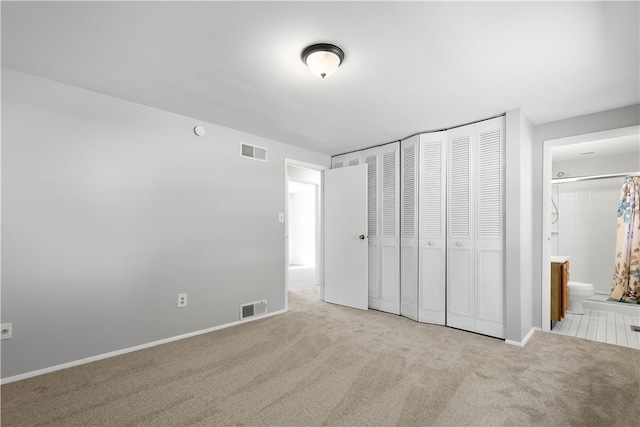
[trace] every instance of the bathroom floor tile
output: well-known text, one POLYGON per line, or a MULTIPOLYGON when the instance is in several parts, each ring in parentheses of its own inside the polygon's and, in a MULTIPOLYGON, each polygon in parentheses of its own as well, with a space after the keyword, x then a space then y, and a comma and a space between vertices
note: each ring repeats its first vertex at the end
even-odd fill
POLYGON ((640 318, 616 313, 586 309, 584 315, 569 314, 561 321, 556 323, 552 331, 552 333, 597 341, 636 349, 640 349, 640 333, 630 330, 632 325, 640 326, 640 318))

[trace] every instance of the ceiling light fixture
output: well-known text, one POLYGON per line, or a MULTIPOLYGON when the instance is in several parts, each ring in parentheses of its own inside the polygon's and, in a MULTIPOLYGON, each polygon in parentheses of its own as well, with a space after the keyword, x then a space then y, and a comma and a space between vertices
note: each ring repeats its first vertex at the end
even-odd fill
POLYGON ((344 59, 344 52, 337 46, 330 44, 322 43, 324 44, 316 44, 309 46, 303 50, 301 56, 304 63, 316 74, 324 78, 334 73, 337 69, 344 59))

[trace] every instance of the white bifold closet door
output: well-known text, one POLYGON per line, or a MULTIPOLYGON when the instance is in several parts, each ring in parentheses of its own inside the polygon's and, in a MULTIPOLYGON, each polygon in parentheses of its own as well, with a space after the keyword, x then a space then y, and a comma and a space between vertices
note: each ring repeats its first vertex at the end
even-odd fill
POLYGON ((445 159, 447 140, 447 132, 435 132, 412 137, 401 142, 401 175, 402 179, 401 194, 401 315, 422 322, 445 325, 446 269, 446 205, 446 164, 445 159))
POLYGON ((447 325, 462 329, 475 331, 475 324, 474 253, 474 243, 472 225, 472 219, 474 215, 472 199, 472 179, 474 162, 472 160, 474 145, 472 139, 472 127, 466 126, 449 131, 448 158, 448 201, 447 278, 447 325))
POLYGON ((332 169, 343 167, 353 166, 357 165, 362 164, 362 159, 361 152, 356 152, 334 157, 332 159, 332 169))
POLYGON ((401 199, 400 203, 401 207, 401 238, 400 242, 401 248, 401 299, 400 314, 413 320, 418 320, 418 277, 419 273, 418 264, 419 260, 418 251, 418 228, 419 224, 417 212, 418 203, 419 143, 419 136, 414 136, 401 142, 401 199))
POLYGON ((504 339, 506 333, 505 329, 504 232, 504 118, 501 117, 476 124, 478 143, 477 173, 475 187, 478 210, 476 220, 476 318, 475 331, 484 334, 504 339))
POLYGON ((332 169, 340 168, 345 166, 344 163, 344 156, 338 156, 332 158, 331 165, 332 169))
POLYGON ((419 210, 420 216, 419 245, 419 302, 418 321, 444 325, 446 308, 446 193, 446 159, 447 131, 420 135, 420 172, 419 177, 420 187, 419 210))
POLYGON ((399 269, 400 263, 399 186, 399 143, 393 143, 367 150, 362 152, 362 159, 368 166, 368 231, 369 253, 369 307, 375 309, 395 314, 400 314, 400 276, 399 269))
POLYGON ((446 131, 422 134, 403 141, 333 158, 332 167, 346 167, 364 163, 368 165, 367 187, 368 201, 368 303, 371 308, 402 315, 421 322, 445 325, 501 338, 505 336, 504 313, 504 203, 504 118, 500 117, 446 131))
POLYGON ((449 131, 447 175, 448 179, 447 204, 448 208, 447 245, 447 325, 458 328, 504 338, 504 278, 503 251, 503 158, 504 132, 503 117, 449 131))

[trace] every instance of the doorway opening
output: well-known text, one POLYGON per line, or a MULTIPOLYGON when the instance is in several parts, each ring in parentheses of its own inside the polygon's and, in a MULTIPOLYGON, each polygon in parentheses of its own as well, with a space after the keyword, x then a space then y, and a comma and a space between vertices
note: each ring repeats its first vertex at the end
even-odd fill
MULTIPOLYGON (((552 255, 569 255, 571 280, 593 283, 598 294, 588 299, 595 302, 601 294, 606 296, 607 280, 599 277, 606 277, 609 270, 613 270, 614 252, 604 243, 611 239, 609 227, 604 218, 595 218, 602 213, 598 209, 610 211, 609 215, 615 219, 616 195, 620 190, 604 188, 605 184, 621 172, 636 172, 640 166, 638 154, 638 138, 639 126, 634 126, 544 141, 543 153, 543 201, 542 272, 542 331, 551 331, 550 313, 551 301, 551 290, 549 268, 552 255), (586 222, 595 224, 580 232, 577 227, 586 222), (599 152, 604 153, 601 157, 589 158, 599 152), (592 243, 597 253, 588 252, 592 243), (563 190, 568 193, 563 201, 563 190), (592 201, 598 206, 592 208, 592 201), (627 145, 635 148, 628 150, 627 145), (601 236, 596 233, 602 231, 601 236)), ((584 338, 592 331, 586 327, 580 327, 580 321, 589 318, 579 314, 575 323, 572 316, 568 316, 574 326, 571 330, 577 337, 584 338)))
POLYGON ((322 269, 322 171, 324 167, 286 160, 286 205, 285 218, 286 242, 285 255, 287 302, 289 292, 301 293, 316 299, 321 299, 322 269))
POLYGON ((316 254, 317 226, 316 215, 319 183, 315 184, 300 181, 290 178, 288 187, 289 219, 289 283, 290 289, 296 286, 318 284, 316 254))

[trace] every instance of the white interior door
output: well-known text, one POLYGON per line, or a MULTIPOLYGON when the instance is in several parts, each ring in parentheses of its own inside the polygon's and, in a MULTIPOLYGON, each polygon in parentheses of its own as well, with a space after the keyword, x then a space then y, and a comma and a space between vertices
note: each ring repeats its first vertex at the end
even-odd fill
POLYGON ((360 309, 368 310, 368 300, 367 265, 368 259, 367 226, 367 164, 352 166, 324 171, 324 231, 325 237, 324 246, 325 256, 324 301, 360 309))

